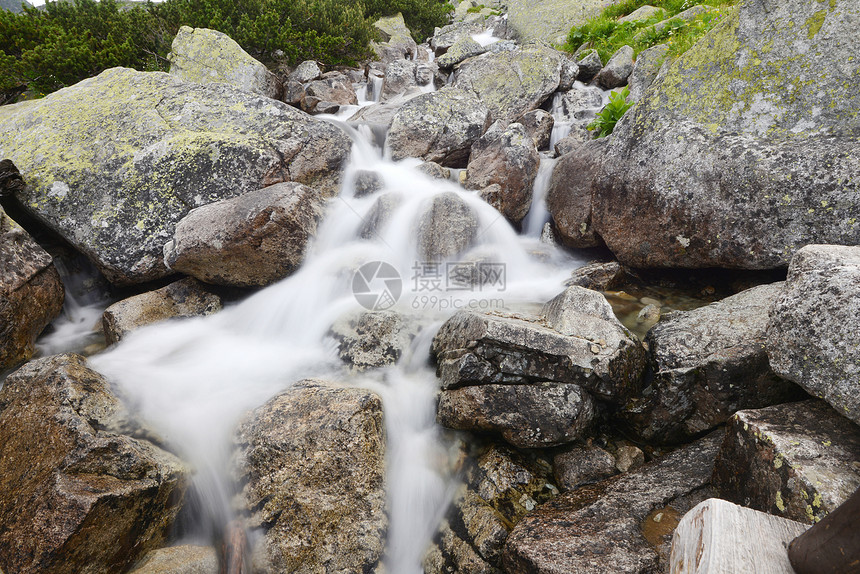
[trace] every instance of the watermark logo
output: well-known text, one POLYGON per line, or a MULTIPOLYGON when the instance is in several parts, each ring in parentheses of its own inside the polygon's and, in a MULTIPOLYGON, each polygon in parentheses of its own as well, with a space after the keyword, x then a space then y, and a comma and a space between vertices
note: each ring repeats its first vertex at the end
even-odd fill
POLYGON ((403 284, 399 273, 392 265, 381 261, 373 261, 364 264, 358 269, 353 277, 352 286, 353 294, 360 305, 371 311, 381 311, 389 309, 395 305, 401 296, 403 284))

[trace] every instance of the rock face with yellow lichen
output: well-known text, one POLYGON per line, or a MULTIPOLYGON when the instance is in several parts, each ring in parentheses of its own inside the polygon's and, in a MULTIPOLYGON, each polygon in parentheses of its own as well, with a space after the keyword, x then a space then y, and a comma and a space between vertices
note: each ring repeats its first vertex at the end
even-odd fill
POLYGON ((222 85, 185 83, 170 75, 115 68, 41 99, 0 108, 0 156, 12 159, 29 186, 15 195, 23 206, 93 260, 106 277, 118 285, 154 280, 169 273, 163 262, 162 247, 172 236, 176 223, 193 208, 284 181, 296 181, 313 186, 326 195, 336 194, 342 165, 348 157, 351 141, 341 130, 276 101, 222 85))
POLYGON ((636 107, 619 123, 593 190, 593 226, 622 262, 639 267, 693 267, 772 268, 786 266, 792 254, 806 243, 860 244, 860 83, 860 68, 855 61, 860 50, 860 7, 851 0, 819 2, 772 0, 746 0, 707 36, 661 73, 636 107))

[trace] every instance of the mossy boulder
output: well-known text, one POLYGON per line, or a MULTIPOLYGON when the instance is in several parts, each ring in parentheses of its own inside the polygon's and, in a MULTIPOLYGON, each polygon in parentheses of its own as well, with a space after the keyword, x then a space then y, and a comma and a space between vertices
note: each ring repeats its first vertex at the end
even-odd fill
POLYGON ((524 41, 542 40, 554 44, 563 44, 570 29, 574 26, 582 25, 590 18, 598 15, 605 4, 599 0, 581 0, 573 3, 568 0, 509 0, 508 5, 509 26, 513 29, 516 37, 524 41))
POLYGON ((109 280, 119 285, 154 280, 169 273, 162 260, 162 246, 172 237, 175 224, 193 208, 284 181, 296 181, 316 187, 329 196, 337 192, 341 168, 352 148, 346 133, 277 101, 243 92, 225 85, 186 83, 166 73, 147 73, 115 68, 41 99, 0 108, 0 156, 12 158, 28 185, 15 195, 23 207, 92 259, 109 280))
POLYGON ((233 40, 222 32, 205 28, 194 28, 182 26, 175 37, 168 57, 171 62, 170 73, 187 82, 206 83, 223 83, 245 91, 277 99, 282 96, 283 86, 276 76, 261 63, 249 55, 233 40))
POLYGON ((860 244, 860 68, 854 63, 860 50, 860 8, 854 1, 809 2, 805 0, 745 0, 690 50, 665 69, 617 127, 594 189, 594 227, 621 262, 639 267, 725 267, 759 269, 785 267, 793 253, 807 243, 860 244))

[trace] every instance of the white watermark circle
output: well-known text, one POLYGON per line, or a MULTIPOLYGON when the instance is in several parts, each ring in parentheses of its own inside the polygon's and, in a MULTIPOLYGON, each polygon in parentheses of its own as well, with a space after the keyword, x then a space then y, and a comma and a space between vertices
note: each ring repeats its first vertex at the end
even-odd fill
POLYGON ((401 296, 403 286, 401 277, 396 268, 388 263, 380 261, 372 261, 362 265, 353 276, 352 285, 352 290, 355 298, 361 306, 371 311, 379 311, 386 310, 394 306, 401 296))

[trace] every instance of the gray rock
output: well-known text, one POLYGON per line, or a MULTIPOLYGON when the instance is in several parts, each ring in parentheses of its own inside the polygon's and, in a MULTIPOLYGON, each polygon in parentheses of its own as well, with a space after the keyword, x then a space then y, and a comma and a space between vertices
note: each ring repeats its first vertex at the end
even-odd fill
POLYGON ((782 292, 783 284, 777 283, 753 288, 709 305, 689 311, 679 311, 668 314, 647 333, 646 341, 655 377, 643 394, 626 405, 623 416, 639 436, 650 442, 681 442, 726 422, 737 410, 762 407, 804 398, 804 394, 796 385, 779 377, 771 370, 764 347, 770 307, 782 292))
POLYGON ((260 286, 272 283, 292 273, 302 262, 307 243, 314 236, 326 201, 317 191, 298 183, 281 183, 192 210, 177 225, 173 240, 165 245, 164 252, 165 263, 172 269, 188 274, 208 283, 239 286, 260 286))
POLYGON ((583 485, 596 482, 612 476, 617 473, 615 457, 598 446, 576 445, 564 449, 556 454, 553 459, 554 475, 559 488, 565 491, 573 490, 583 485))
POLYGON ((583 82, 589 82, 603 69, 603 64, 597 51, 592 49, 582 53, 577 61, 579 68, 579 73, 577 79, 583 82))
POLYGON ((629 89, 630 93, 629 98, 630 101, 637 102, 641 99, 648 87, 653 83, 665 61, 669 48, 668 44, 661 44, 647 49, 639 53, 636 60, 632 71, 628 79, 629 89))
POLYGON ((556 157, 560 157, 577 151, 582 145, 593 139, 593 133, 587 130, 587 122, 583 122, 572 125, 568 135, 558 141, 554 147, 556 157))
POLYGON ((540 109, 527 112, 515 121, 522 125, 538 150, 543 150, 548 149, 554 124, 554 119, 552 114, 543 110, 540 109))
POLYGON ((612 572, 639 573, 664 571, 660 564, 667 558, 672 531, 683 513, 702 500, 709 497, 708 484, 720 437, 711 435, 634 471, 565 493, 542 505, 521 520, 508 537, 504 550, 503 565, 507 574, 559 574, 573 572, 585 574, 612 572))
POLYGON ((553 93, 558 89, 561 79, 560 71, 564 57, 551 48, 541 45, 530 45, 521 49, 509 52, 489 53, 468 60, 460 64, 453 85, 476 94, 488 107, 493 121, 502 120, 508 123, 526 112, 537 108, 553 93))
POLYGON ((144 326, 174 318, 209 315, 222 310, 221 297, 206 290, 203 285, 193 278, 187 278, 170 284, 162 288, 124 299, 109 306, 103 314, 102 325, 107 345, 117 342, 130 332, 144 326))
POLYGON ((860 115, 860 76, 846 76, 841 63, 860 50, 860 14, 852 4, 839 4, 823 8, 800 0, 744 2, 731 12, 704 38, 665 69, 639 103, 617 124, 595 191, 594 227, 622 263, 637 267, 721 267, 759 269, 784 267, 796 250, 809 243, 860 244, 860 204, 856 200, 860 183, 860 115), (802 86, 784 78, 809 78, 802 86))
POLYGON ((540 158, 533 140, 521 124, 513 123, 504 128, 497 122, 473 145, 465 177, 464 186, 468 189, 483 189, 495 184, 500 187, 492 197, 481 196, 513 223, 519 223, 529 211, 531 205, 534 183, 538 170, 540 158))
POLYGON ((446 87, 438 91, 418 96, 405 103, 395 115, 385 142, 385 149, 394 160, 417 156, 427 161, 433 161, 447 167, 466 167, 472 145, 489 126, 489 110, 482 102, 469 92, 453 87, 446 87))
POLYGON ((560 240, 564 245, 577 248, 594 247, 602 244, 601 238, 595 231, 592 221, 592 195, 593 181, 601 169, 608 145, 606 138, 586 142, 558 160, 553 170, 546 196, 546 205, 560 240))
POLYGON ((552 45, 560 45, 564 43, 567 35, 572 27, 582 25, 590 18, 598 15, 603 7, 599 0, 584 0, 580 2, 570 2, 563 0, 507 0, 508 25, 513 29, 516 38, 524 42, 538 40, 546 42, 552 45))
POLYGON ((248 527, 264 529, 263 545, 270 572, 371 572, 380 566, 388 521, 385 509, 385 435, 381 398, 369 390, 343 387, 319 380, 307 380, 298 383, 251 413, 239 426, 235 439, 237 449, 234 464, 237 483, 243 485, 238 501, 250 514, 248 527))
POLYGON ((644 353, 640 344, 617 320, 605 298, 599 293, 572 286, 546 304, 540 316, 515 315, 498 312, 491 314, 463 311, 457 313, 443 325, 433 341, 432 351, 438 362, 437 372, 442 380, 443 389, 490 384, 527 384, 533 382, 575 383, 588 390, 601 400, 622 403, 637 389, 644 364, 644 353))
POLYGON ((478 22, 455 22, 436 30, 434 34, 430 39, 430 46, 434 51, 437 57, 441 57, 453 46, 459 41, 464 38, 471 39, 471 35, 481 33, 484 29, 482 24, 478 22))
POLYGON ((490 384, 443 390, 440 395, 436 419, 441 426, 458 430, 498 432, 510 444, 519 448, 544 448, 572 442, 588 431, 595 417, 595 406, 589 394, 576 384, 537 382, 529 384, 490 384))
POLYGON ((639 20, 646 20, 659 14, 663 9, 648 5, 643 5, 627 15, 618 19, 619 22, 635 22, 639 20))
POLYGON ((640 468, 645 462, 645 457, 643 451, 637 447, 632 445, 622 445, 618 447, 615 457, 615 465, 619 472, 624 473, 640 468))
POLYGON ((603 107, 603 95, 599 88, 592 86, 574 87, 563 93, 560 102, 561 120, 572 122, 579 120, 592 120, 596 115, 596 111, 603 107))
POLYGON ((10 11, 14 13, 22 13, 25 6, 32 6, 25 0, 0 0, 0 9, 6 10, 10 11))
POLYGON ((388 65, 385 71, 381 94, 381 102, 385 102, 392 98, 405 92, 409 89, 417 86, 416 73, 417 65, 414 61, 406 60, 396 60, 388 65))
POLYGON ((222 32, 205 28, 193 28, 182 25, 173 41, 168 58, 171 64, 169 73, 187 82, 206 83, 224 83, 241 90, 279 100, 283 94, 283 86, 276 76, 261 63, 245 52, 237 43, 222 32))
POLYGON ((611 89, 623 86, 632 72, 634 66, 633 62, 634 50, 629 46, 623 46, 615 52, 607 63, 595 77, 594 82, 603 89, 611 89))
POLYGON ((484 53, 486 49, 468 35, 463 35, 455 43, 448 48, 446 52, 437 59, 438 66, 443 69, 449 69, 471 57, 477 56, 484 53))
POLYGON ((301 62, 289 76, 289 79, 297 82, 303 84, 319 79, 323 73, 316 61, 310 60, 305 61, 301 62))
POLYGON ((433 162, 424 162, 415 169, 435 179, 439 179, 446 180, 451 178, 451 170, 443 167, 437 163, 433 162))
POLYGON ((329 330, 329 334, 337 343, 338 356, 355 371, 360 371, 395 364, 410 347, 412 342, 424 326, 417 316, 409 316, 393 311, 375 311, 351 314, 337 320, 329 330))
POLYGON ((573 271, 569 280, 565 282, 565 286, 577 286, 598 291, 603 291, 614 290, 620 287, 627 278, 627 273, 621 265, 616 261, 604 263, 591 263, 583 266, 573 271))
POLYGON ((308 113, 332 113, 329 105, 334 104, 338 106, 345 105, 358 105, 358 100, 351 81, 346 75, 339 72, 330 72, 325 74, 319 79, 306 84, 304 88, 305 93, 301 101, 301 108, 308 113))
POLYGON ((801 249, 792 257, 785 288, 773 305, 767 330, 767 353, 772 367, 777 374, 798 384, 811 394, 823 398, 841 414, 860 424, 860 348, 857 344, 857 334, 860 329, 860 247, 825 245, 810 245, 801 249))
POLYGON ((384 186, 384 180, 379 172, 368 170, 357 170, 355 174, 354 185, 355 191, 354 195, 359 198, 374 194, 382 190, 384 186))
POLYGON ((405 23, 402 14, 398 13, 394 16, 381 18, 374 23, 375 28, 384 40, 382 44, 370 43, 376 53, 379 60, 386 64, 397 60, 414 58, 417 49, 417 45, 405 23))
POLYGON ((304 85, 291 79, 285 80, 283 91, 284 92, 283 97, 284 102, 295 107, 300 107, 302 99, 306 96, 304 85))
POLYGON ((821 400, 809 400, 754 410, 740 411, 730 419, 714 470, 714 485, 722 498, 775 515, 807 523, 815 523, 835 509, 860 487, 860 428, 843 417, 821 400))
POLYGON ((32 361, 8 377, 0 393, 0 457, 4 461, 0 481, 0 548, 0 569, 23 574, 44 572, 110 574, 124 571, 148 551, 160 547, 180 509, 191 471, 179 460, 150 440, 147 428, 138 422, 111 390, 108 381, 88 368, 84 358, 77 355, 59 355, 32 361))
POLYGON ((187 84, 168 74, 116 68, 40 99, 0 108, 0 156, 12 158, 29 185, 15 196, 25 208, 91 259, 114 284, 131 284, 165 277, 169 272, 163 261, 162 246, 173 236, 175 224, 193 208, 287 180, 313 185, 328 196, 338 192, 341 169, 351 150, 350 138, 337 127, 311 118, 286 104, 217 84, 187 84))
POLYGON ((45 327, 61 313, 64 300, 64 288, 50 255, 41 248, 24 229, 6 215, 5 211, 0 207, 0 372, 32 357, 35 352, 35 340, 45 327))
POLYGON ((375 237, 381 233, 390 220, 394 212, 401 204, 402 200, 402 196, 392 193, 385 193, 376 200, 364 219, 364 222, 359 231, 359 236, 363 239, 370 239, 375 237))
POLYGON ((471 208, 454 192, 446 192, 433 197, 421 214, 417 223, 417 236, 419 256, 425 261, 438 261, 461 253, 471 246, 477 236, 479 225, 477 216, 471 208))
POLYGON ((433 82, 439 69, 438 68, 438 64, 434 63, 420 63, 416 66, 415 73, 415 79, 418 86, 426 86, 433 82))
POLYGON ((566 91, 572 88, 579 75, 579 65, 572 59, 568 57, 562 59, 560 71, 560 80, 558 88, 558 91, 566 91))
POLYGON ((205 546, 181 545, 155 550, 147 554, 128 574, 218 574, 219 570, 218 557, 216 550, 212 547, 205 546))

